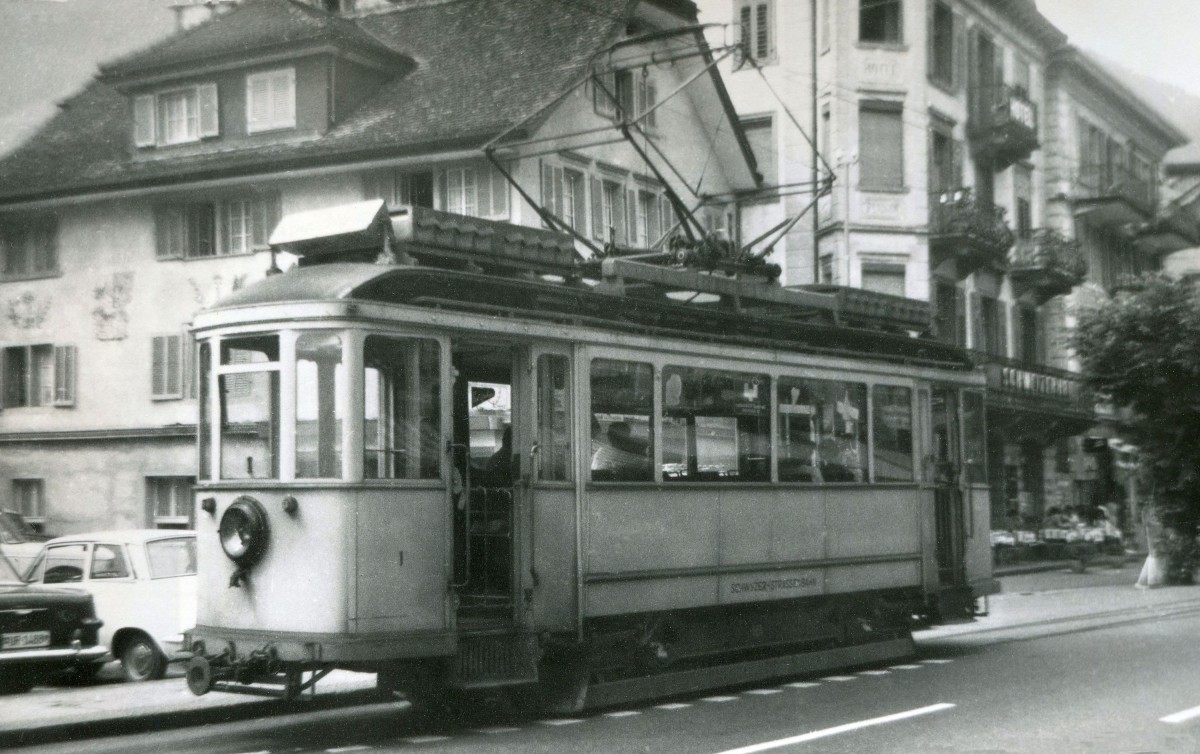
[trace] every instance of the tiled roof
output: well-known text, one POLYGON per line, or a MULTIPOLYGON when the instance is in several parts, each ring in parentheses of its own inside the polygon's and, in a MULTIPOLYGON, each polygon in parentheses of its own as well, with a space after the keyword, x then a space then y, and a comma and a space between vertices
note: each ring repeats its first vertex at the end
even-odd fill
POLYGON ((308 42, 330 42, 359 51, 393 52, 384 43, 365 32, 352 21, 291 0, 247 0, 227 14, 211 22, 198 25, 148 48, 101 66, 101 77, 123 77, 153 70, 189 68, 209 59, 252 54, 263 49, 308 42))
MULTIPOLYGON (((129 100, 102 77, 64 104, 59 113, 28 142, 0 162, 0 203, 90 192, 301 168, 447 149, 475 147, 544 106, 579 79, 591 56, 609 44, 624 28, 621 18, 637 0, 590 0, 586 3, 560 0, 444 0, 355 19, 358 31, 417 61, 417 68, 389 83, 320 138, 237 149, 209 150, 187 156, 134 159, 130 145, 132 128, 129 100)), ((250 0, 243 10, 233 11, 104 69, 132 71, 139 65, 175 64, 181 54, 171 42, 196 54, 206 52, 201 39, 228 55, 222 34, 241 34, 241 21, 267 7, 313 15, 288 0, 250 0)), ((263 42, 262 29, 246 36, 263 42)))

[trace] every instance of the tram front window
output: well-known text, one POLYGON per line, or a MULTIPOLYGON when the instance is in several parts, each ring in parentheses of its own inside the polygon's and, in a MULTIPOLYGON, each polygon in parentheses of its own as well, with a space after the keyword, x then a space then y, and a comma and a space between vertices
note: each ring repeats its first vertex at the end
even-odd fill
POLYGON ((428 479, 440 477, 442 456, 440 411, 441 399, 439 346, 436 341, 393 338, 373 335, 366 338, 364 349, 364 477, 368 479, 428 479))
POLYGON ((341 441, 342 417, 337 409, 342 403, 340 398, 346 388, 345 372, 342 362, 342 339, 338 334, 321 331, 304 332, 298 339, 296 349, 296 428, 295 447, 296 476, 302 478, 339 478, 341 474, 341 441))
POLYGON ((221 406, 221 466, 221 479, 256 479, 277 478, 279 474, 279 414, 280 402, 278 337, 274 335, 227 339, 221 343, 221 372, 218 383, 221 406))

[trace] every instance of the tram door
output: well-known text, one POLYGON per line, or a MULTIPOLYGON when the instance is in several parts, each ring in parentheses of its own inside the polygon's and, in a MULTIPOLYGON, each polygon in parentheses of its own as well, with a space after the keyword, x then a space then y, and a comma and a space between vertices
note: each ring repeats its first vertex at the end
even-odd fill
POLYGON ((452 422, 454 436, 450 447, 454 465, 454 582, 459 598, 459 626, 502 624, 512 622, 514 606, 514 561, 519 533, 518 508, 519 454, 513 450, 527 440, 520 424, 523 412, 519 396, 523 387, 525 350, 502 343, 463 340, 452 344, 452 365, 454 377, 452 422))
POLYGON ((945 586, 966 584, 965 563, 965 535, 964 496, 961 484, 962 452, 959 399, 959 390, 947 387, 933 387, 931 397, 932 433, 934 463, 932 480, 935 488, 935 527, 939 582, 945 586))

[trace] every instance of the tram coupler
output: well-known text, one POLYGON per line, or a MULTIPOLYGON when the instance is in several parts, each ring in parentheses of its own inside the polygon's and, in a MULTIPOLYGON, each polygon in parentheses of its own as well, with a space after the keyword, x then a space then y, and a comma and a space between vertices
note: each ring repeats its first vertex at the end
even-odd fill
POLYGON ((228 692, 293 699, 306 690, 313 689, 316 683, 331 672, 331 666, 315 669, 307 682, 302 680, 303 671, 298 668, 285 668, 274 647, 269 645, 239 657, 232 645, 219 654, 207 654, 202 641, 192 644, 192 657, 186 666, 186 679, 190 691, 199 697, 214 689, 228 692))

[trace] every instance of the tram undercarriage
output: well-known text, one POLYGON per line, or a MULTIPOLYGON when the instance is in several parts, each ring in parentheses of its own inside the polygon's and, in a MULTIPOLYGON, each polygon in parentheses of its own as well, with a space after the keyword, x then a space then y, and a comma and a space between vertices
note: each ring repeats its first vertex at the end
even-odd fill
POLYGON ((462 633, 452 656, 391 660, 381 664, 368 661, 328 663, 287 660, 275 645, 226 644, 220 653, 204 654, 203 644, 186 671, 190 689, 199 695, 213 689, 296 698, 336 667, 377 673, 380 692, 400 692, 421 706, 441 706, 457 692, 503 688, 525 706, 566 713, 730 685, 902 659, 914 653, 911 628, 920 596, 915 590, 892 591, 593 619, 585 626, 585 638, 514 631, 462 633))

